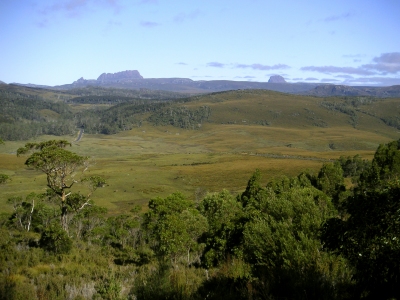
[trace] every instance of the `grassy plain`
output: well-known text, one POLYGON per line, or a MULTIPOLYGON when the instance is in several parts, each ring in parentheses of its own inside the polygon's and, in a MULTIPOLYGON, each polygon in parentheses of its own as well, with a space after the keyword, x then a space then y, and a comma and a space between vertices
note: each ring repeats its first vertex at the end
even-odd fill
MULTIPOLYGON (((242 192, 255 169, 261 169, 265 184, 273 177, 285 175, 296 175, 305 170, 316 172, 324 162, 344 156, 359 154, 364 158, 371 158, 378 145, 399 138, 398 130, 384 124, 376 114, 388 113, 395 115, 399 113, 399 99, 384 99, 364 107, 359 107, 356 125, 347 114, 328 110, 321 106, 321 101, 341 101, 339 100, 290 95, 267 91, 237 91, 200 96, 194 101, 176 105, 184 105, 190 109, 206 105, 211 108, 211 117, 196 130, 186 130, 170 126, 154 126, 147 122, 143 122, 143 126, 114 135, 92 135, 84 134, 81 141, 74 143, 76 136, 61 137, 73 142, 71 150, 81 155, 90 156, 92 165, 87 172, 92 175, 97 174, 107 178, 107 187, 97 190, 93 198, 97 204, 108 208, 111 215, 127 211, 133 204, 139 204, 145 207, 149 199, 159 196, 163 197, 175 191, 180 191, 193 200, 199 200, 208 192, 216 192, 226 188, 233 193, 242 192)), ((16 157, 15 150, 24 145, 26 141, 21 142, 7 142, 0 146, 0 172, 9 175, 13 180, 0 187, 0 211, 10 211, 11 207, 6 206, 6 200, 13 195, 25 196, 31 192, 45 191, 46 178, 37 171, 27 169, 24 165, 25 157, 16 157)), ((39 140, 55 139, 59 137, 43 136, 39 140)))

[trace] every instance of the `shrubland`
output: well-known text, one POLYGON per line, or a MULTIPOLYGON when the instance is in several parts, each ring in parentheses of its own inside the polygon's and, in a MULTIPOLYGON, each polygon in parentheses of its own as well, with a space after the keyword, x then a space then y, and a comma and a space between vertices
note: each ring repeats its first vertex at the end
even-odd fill
POLYGON ((39 170, 47 177, 47 192, 40 194, 31 193, 24 198, 16 197, 7 200, 13 211, 1 215, 1 256, 0 299, 139 299, 377 299, 391 299, 399 297, 398 267, 397 263, 399 230, 398 209, 400 140, 380 145, 371 162, 355 156, 324 163, 316 174, 302 172, 295 176, 282 176, 262 185, 262 172, 255 170, 243 192, 235 195, 226 190, 207 194, 196 202, 179 192, 151 199, 146 210, 136 206, 122 214, 111 216, 107 214, 107 209, 95 204, 95 196, 107 182, 99 176, 85 176, 84 172, 76 172, 80 167, 86 172, 88 158, 76 154, 67 149, 68 143, 62 140, 27 144, 16 152, 25 156, 25 164, 39 170), (352 178, 352 188, 346 187, 345 176, 352 178))

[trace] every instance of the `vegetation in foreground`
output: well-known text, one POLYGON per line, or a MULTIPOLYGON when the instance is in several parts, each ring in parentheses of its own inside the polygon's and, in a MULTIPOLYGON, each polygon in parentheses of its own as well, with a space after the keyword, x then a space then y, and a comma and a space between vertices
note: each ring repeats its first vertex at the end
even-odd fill
POLYGON ((245 190, 236 196, 225 190, 207 195, 197 203, 189 200, 180 192, 152 199, 145 213, 138 206, 120 215, 107 217, 105 209, 95 205, 93 200, 106 181, 98 176, 85 176, 87 158, 68 151, 66 141, 52 141, 28 144, 18 150, 18 155, 27 155, 26 165, 45 173, 48 192, 12 198, 8 201, 13 208, 13 214, 3 214, 1 218, 0 250, 0 299, 289 299, 387 299, 400 298, 399 279, 399 249, 400 140, 380 145, 370 163, 357 156, 341 158, 335 162, 323 164, 318 174, 302 173, 294 177, 282 177, 271 181, 265 186, 261 186, 261 174, 257 169, 249 180, 245 190), (344 185, 345 176, 352 178, 353 186, 349 189, 344 185))

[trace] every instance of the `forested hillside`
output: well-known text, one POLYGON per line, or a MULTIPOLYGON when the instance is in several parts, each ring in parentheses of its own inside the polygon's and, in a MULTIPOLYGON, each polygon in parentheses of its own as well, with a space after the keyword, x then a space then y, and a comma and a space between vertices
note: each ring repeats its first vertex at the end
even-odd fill
POLYGON ((140 126, 141 119, 138 115, 148 111, 154 111, 157 103, 161 106, 163 101, 184 97, 185 95, 170 92, 143 90, 138 91, 132 90, 97 88, 89 87, 71 90, 67 93, 62 91, 54 91, 16 86, 2 85, 0 89, 0 136, 5 140, 24 140, 42 135, 52 135, 59 136, 73 134, 79 128, 85 128, 86 132, 93 133, 113 134, 122 130, 128 130, 135 126, 140 126), (122 103, 129 103, 129 107, 111 107, 122 103), (81 107, 78 105, 90 105, 81 107))
POLYGON ((27 144, 16 151, 18 156, 23 157, 30 172, 44 174, 42 185, 47 187, 47 191, 7 199, 12 212, 2 214, 0 221, 0 299, 396 299, 400 298, 399 279, 399 248, 400 140, 379 145, 371 162, 356 156, 340 157, 335 161, 322 164, 317 173, 303 172, 295 176, 281 176, 262 185, 262 172, 256 170, 249 180, 245 189, 235 196, 227 190, 206 194, 196 203, 178 191, 166 197, 156 197, 150 200, 146 209, 136 205, 119 215, 108 215, 106 208, 96 205, 96 197, 108 183, 103 177, 89 172, 88 157, 79 155, 72 151, 68 142, 63 140, 51 140, 27 144), (351 187, 344 182, 351 180, 351 187))
POLYGON ((45 134, 61 136, 75 133, 81 127, 86 133, 99 134, 113 134, 140 126, 144 123, 160 126, 171 125, 178 128, 194 130, 198 130, 205 124, 236 124, 256 126, 261 125, 276 128, 297 128, 318 127, 323 128, 346 127, 358 129, 368 132, 376 132, 385 135, 400 127, 398 99, 394 98, 383 99, 370 97, 338 97, 322 98, 293 95, 261 90, 243 90, 215 93, 198 96, 189 96, 170 92, 142 90, 138 91, 89 87, 67 91, 53 91, 6 85, 0 89, 0 136, 5 140, 24 140, 45 134))
POLYGON ((42 98, 41 92, 31 93, 27 93, 20 89, 0 89, 0 137, 6 140, 24 140, 45 134, 58 135, 58 136, 72 133, 75 128, 74 124, 70 120, 74 118, 68 105, 61 102, 47 101, 42 98))

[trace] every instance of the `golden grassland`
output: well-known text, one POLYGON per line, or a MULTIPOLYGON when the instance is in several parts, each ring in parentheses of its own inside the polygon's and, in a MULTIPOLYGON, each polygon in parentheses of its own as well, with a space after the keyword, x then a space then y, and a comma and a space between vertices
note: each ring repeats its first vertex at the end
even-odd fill
MULTIPOLYGON (((274 177, 285 175, 294 176, 305 170, 317 172, 324 162, 344 156, 359 154, 364 158, 370 159, 379 144, 400 138, 398 130, 387 126, 372 114, 398 114, 399 99, 385 99, 361 108, 364 112, 368 109, 370 114, 359 112, 356 126, 350 122, 348 115, 322 108, 320 104, 324 99, 312 97, 296 96, 266 91, 214 93, 196 98, 199 100, 183 104, 190 109, 206 105, 211 107, 212 115, 198 130, 186 130, 170 126, 162 126, 156 127, 144 122, 142 127, 112 135, 92 135, 84 134, 80 142, 74 143, 76 136, 61 137, 73 142, 70 150, 82 155, 90 157, 91 165, 86 174, 104 176, 107 181, 107 186, 96 191, 93 198, 98 205, 108 207, 110 214, 121 213, 130 209, 132 205, 139 204, 145 207, 149 199, 159 196, 164 197, 178 190, 194 200, 199 200, 208 192, 216 192, 226 188, 233 193, 242 192, 255 169, 260 169, 265 183, 274 177), (257 125, 257 121, 269 121, 269 126, 257 125)), ((0 146, 0 172, 9 175, 13 180, 0 187, 0 211, 11 211, 5 201, 12 196, 25 196, 31 192, 45 191, 46 177, 38 171, 27 169, 24 165, 25 157, 16 157, 16 149, 24 145, 25 142, 8 142, 0 146)), ((40 140, 53 139, 56 137, 44 136, 40 140)))

